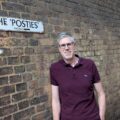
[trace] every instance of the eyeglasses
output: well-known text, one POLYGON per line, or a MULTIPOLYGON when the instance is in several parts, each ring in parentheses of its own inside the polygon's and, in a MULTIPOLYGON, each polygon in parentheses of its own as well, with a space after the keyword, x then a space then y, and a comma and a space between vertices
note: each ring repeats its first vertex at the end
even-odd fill
POLYGON ((67 45, 68 49, 69 48, 73 46, 73 42, 69 42, 71 43, 61 44, 59 46, 60 48, 65 49, 67 45))

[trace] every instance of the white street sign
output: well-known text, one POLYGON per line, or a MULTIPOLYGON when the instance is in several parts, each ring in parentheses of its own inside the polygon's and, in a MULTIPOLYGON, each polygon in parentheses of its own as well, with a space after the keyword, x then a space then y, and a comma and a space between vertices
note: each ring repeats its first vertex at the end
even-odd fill
POLYGON ((15 31, 28 32, 32 32, 43 33, 44 31, 44 27, 42 22, 40 21, 27 20, 23 19, 16 18, 6 17, 0 17, 0 30, 5 31, 15 31))

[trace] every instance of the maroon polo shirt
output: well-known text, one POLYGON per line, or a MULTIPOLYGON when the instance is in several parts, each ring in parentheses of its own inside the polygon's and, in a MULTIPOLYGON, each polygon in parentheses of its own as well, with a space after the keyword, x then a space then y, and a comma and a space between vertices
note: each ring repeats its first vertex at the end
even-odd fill
POLYGON ((50 72, 51 82, 52 85, 59 86, 59 91, 60 103, 61 107, 60 120, 100 120, 98 106, 95 99, 94 90, 94 83, 96 83, 100 81, 100 77, 97 69, 96 66, 92 60, 79 57, 79 61, 77 65, 75 67, 71 67, 70 65, 65 63, 64 60, 61 60, 57 62, 52 64, 50 68, 50 72))

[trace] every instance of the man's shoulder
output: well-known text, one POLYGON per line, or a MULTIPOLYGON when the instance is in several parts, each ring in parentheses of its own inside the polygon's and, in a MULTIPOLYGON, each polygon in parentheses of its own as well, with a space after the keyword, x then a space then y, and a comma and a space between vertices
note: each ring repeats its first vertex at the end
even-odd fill
POLYGON ((61 59, 57 61, 56 61, 51 64, 50 68, 58 68, 63 64, 61 64, 63 60, 61 59))
POLYGON ((82 56, 81 61, 83 64, 93 64, 94 62, 92 59, 88 58, 83 58, 82 56))

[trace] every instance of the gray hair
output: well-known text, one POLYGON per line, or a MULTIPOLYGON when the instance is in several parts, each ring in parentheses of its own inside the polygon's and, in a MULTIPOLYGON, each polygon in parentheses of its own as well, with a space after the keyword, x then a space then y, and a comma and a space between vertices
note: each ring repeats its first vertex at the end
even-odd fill
POLYGON ((69 33, 66 32, 62 32, 58 34, 57 41, 59 43, 61 39, 66 38, 66 37, 69 38, 70 41, 75 43, 75 38, 69 33))

